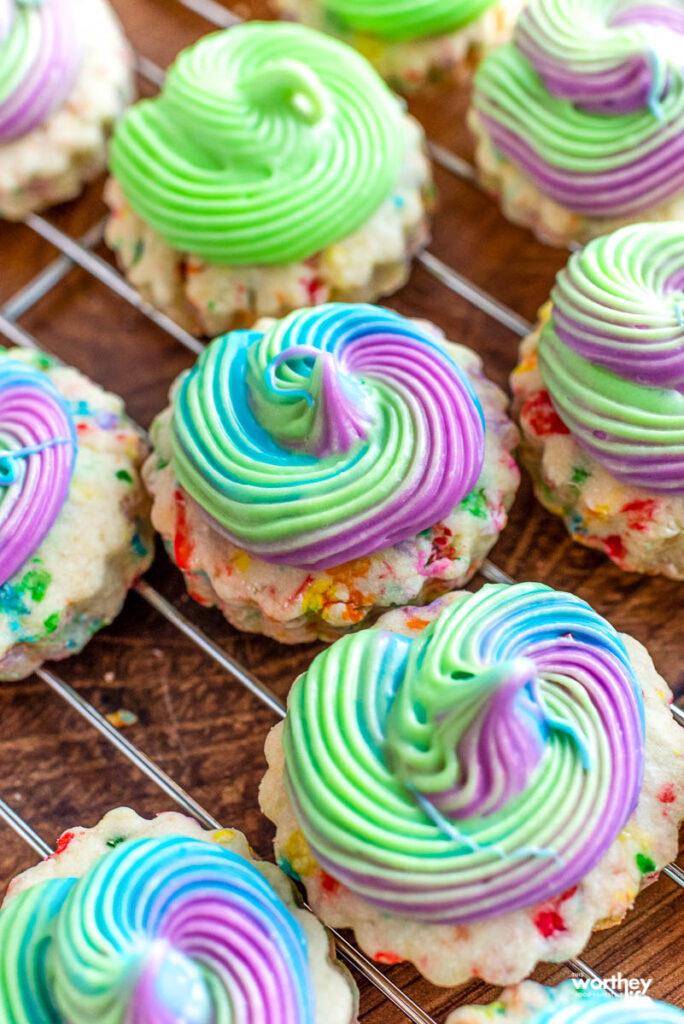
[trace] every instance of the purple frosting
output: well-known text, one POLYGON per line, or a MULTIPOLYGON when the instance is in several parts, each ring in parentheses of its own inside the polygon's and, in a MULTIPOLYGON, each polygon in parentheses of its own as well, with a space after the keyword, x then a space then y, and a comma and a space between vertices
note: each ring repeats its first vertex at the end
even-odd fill
POLYGON ((0 0, 0 143, 21 137, 42 124, 51 113, 62 105, 74 85, 82 64, 83 47, 73 0, 0 0))
POLYGON ((53 525, 66 499, 76 458, 76 440, 73 420, 64 400, 46 374, 16 359, 0 358, 0 585, 6 583, 38 548, 53 525))

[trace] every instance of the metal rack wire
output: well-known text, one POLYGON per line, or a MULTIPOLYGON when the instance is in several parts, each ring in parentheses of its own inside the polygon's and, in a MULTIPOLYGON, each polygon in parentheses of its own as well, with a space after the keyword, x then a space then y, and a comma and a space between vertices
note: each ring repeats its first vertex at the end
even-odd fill
MULTIPOLYGON (((0 331, 11 343, 28 348, 44 347, 18 323, 18 319, 55 288, 74 265, 79 266, 195 355, 203 350, 203 344, 141 298, 120 273, 93 251, 102 239, 105 221, 98 222, 76 241, 42 217, 33 214, 25 220, 28 227, 61 253, 55 260, 4 304, 0 312, 0 331)), ((174 780, 120 732, 78 692, 52 671, 41 667, 35 675, 72 708, 176 804, 208 828, 221 828, 220 823, 174 780)), ((141 598, 224 670, 237 683, 248 690, 279 717, 285 716, 285 707, 276 695, 229 653, 211 639, 144 579, 135 586, 141 598)), ((533 325, 447 265, 429 250, 417 257, 426 270, 454 293, 520 337, 528 333, 533 325)), ((339 954, 415 1024, 436 1024, 434 1018, 414 1002, 344 937, 333 931, 339 954)), ((51 848, 12 807, 0 797, 0 817, 40 856, 50 855, 51 848)), ((181 4, 220 27, 228 27, 242 20, 213 0, 178 0, 181 4)), ((432 155, 443 167, 467 181, 475 182, 475 171, 468 163, 438 144, 430 143, 432 155)), ((144 56, 136 56, 137 69, 151 84, 159 86, 164 80, 164 71, 144 56)), ((567 962, 568 969, 605 985, 605 981, 579 957, 567 962)), ((480 571, 489 581, 513 584, 513 579, 488 560, 480 571)), ((663 872, 684 889, 684 871, 673 863, 663 872)), ((673 706, 673 715, 684 726, 684 711, 673 706)))

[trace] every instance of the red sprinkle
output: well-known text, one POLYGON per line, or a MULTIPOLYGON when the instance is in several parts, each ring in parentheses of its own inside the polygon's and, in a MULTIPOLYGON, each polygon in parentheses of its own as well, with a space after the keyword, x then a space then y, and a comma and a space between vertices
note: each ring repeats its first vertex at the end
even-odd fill
POLYGON ((321 871, 321 884, 323 889, 328 892, 332 893, 336 892, 339 887, 339 882, 325 871, 321 871))
POLYGON ((398 956, 398 955, 388 951, 380 951, 375 954, 374 955, 373 959, 377 962, 390 965, 402 962, 402 957, 398 956))
POLYGON ((314 276, 314 277, 308 279, 301 282, 308 293, 311 302, 315 303, 317 294, 323 285, 322 279, 318 278, 314 276))
POLYGON ((620 535, 612 535, 603 539, 603 543, 606 553, 613 559, 620 562, 625 556, 624 544, 620 535))
POLYGON ((627 503, 621 508, 621 512, 626 513, 636 512, 642 515, 646 518, 651 519, 658 507, 658 502, 653 499, 640 499, 627 503))
POLYGON ((577 884, 566 890, 561 896, 559 901, 564 902, 573 897, 576 893, 578 888, 577 884))
POLYGON ((567 931, 563 918, 557 910, 553 909, 546 909, 538 911, 533 920, 536 928, 544 938, 548 938, 559 932, 567 931))
POLYGON ((569 434, 569 431, 552 406, 549 393, 544 390, 532 396, 524 403, 520 417, 527 422, 534 433, 539 437, 545 437, 555 434, 569 434))
POLYGON ((675 802, 676 796, 674 788, 674 784, 671 782, 665 784, 660 790, 657 795, 657 799, 662 803, 667 804, 671 804, 675 802))
POLYGON ((187 523, 185 501, 184 497, 181 491, 177 489, 175 493, 176 513, 176 529, 174 539, 174 559, 179 569, 183 570, 188 567, 193 548, 187 536, 187 523))
POLYGON ((75 833, 73 832, 67 831, 60 836, 55 850, 54 855, 58 855, 64 852, 75 837, 75 833))

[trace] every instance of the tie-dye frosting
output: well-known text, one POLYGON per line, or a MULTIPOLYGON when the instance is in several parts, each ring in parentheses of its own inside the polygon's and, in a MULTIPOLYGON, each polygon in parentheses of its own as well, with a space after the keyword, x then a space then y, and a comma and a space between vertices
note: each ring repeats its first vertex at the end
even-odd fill
POLYGON ((684 1024, 684 1011, 665 1003, 642 997, 616 998, 606 993, 589 990, 579 991, 574 982, 568 982, 554 989, 545 989, 551 1004, 529 1017, 529 1024, 684 1024))
POLYGON ((368 62, 346 45, 307 28, 291 24, 254 22, 207 36, 180 55, 170 69, 160 96, 134 105, 117 126, 112 145, 111 168, 133 210, 178 251, 191 253, 211 264, 283 264, 307 258, 358 229, 382 206, 395 184, 404 154, 401 107, 368 62))
POLYGON ((528 175, 541 192, 566 208, 589 217, 627 217, 660 203, 684 189, 684 6, 680 0, 532 0, 519 19, 513 43, 489 54, 475 78, 474 105, 495 147, 528 175))
POLYGON ((372 306, 333 304, 293 313, 264 332, 236 331, 214 341, 182 382, 175 396, 173 422, 174 467, 179 484, 203 507, 233 543, 268 561, 310 568, 325 568, 381 551, 438 523, 474 488, 484 460, 484 417, 469 381, 440 340, 392 311, 372 306))
POLYGON ((0 0, 0 142, 5 142, 22 136, 38 126, 64 102, 76 80, 81 67, 83 48, 72 0, 0 0))
POLYGON ((684 494, 684 224, 630 226, 589 243, 583 251, 573 254, 566 268, 559 273, 552 295, 552 315, 540 334, 539 367, 554 407, 577 441, 617 479, 659 494, 684 494))
POLYGON ((0 911, 0 1007, 3 1019, 18 1024, 121 1024, 229 1024, 313 1024, 315 1013, 305 933, 269 884, 251 864, 231 851, 192 838, 163 838, 126 842, 95 863, 81 879, 53 879, 26 890, 0 911))
POLYGON ((74 422, 68 406, 52 382, 39 370, 17 360, 5 356, 0 358, 0 585, 4 585, 40 545, 54 523, 66 499, 75 462, 77 446, 74 422))
POLYGON ((476 594, 463 593, 417 639, 373 629, 346 637, 318 656, 292 689, 283 737, 288 793, 311 852, 324 870, 379 910, 433 924, 457 925, 504 914, 556 897, 583 879, 617 838, 637 803, 644 769, 643 697, 619 634, 582 600, 535 583, 513 586, 486 586, 476 594))
POLYGON ((366 0, 320 0, 326 10, 337 17, 342 25, 357 31, 363 31, 393 41, 417 39, 451 32, 471 23, 493 4, 496 0, 375 0, 371 3, 366 0))

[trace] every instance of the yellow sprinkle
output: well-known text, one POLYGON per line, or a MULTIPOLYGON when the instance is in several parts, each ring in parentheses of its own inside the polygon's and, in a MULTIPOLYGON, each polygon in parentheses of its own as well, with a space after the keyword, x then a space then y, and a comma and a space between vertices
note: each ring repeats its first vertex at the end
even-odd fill
POLYGON ((553 305, 551 300, 549 300, 541 306, 538 312, 538 317, 539 321, 543 324, 549 321, 551 317, 552 313, 553 305))
POLYGON ((306 612, 320 612, 324 605, 324 598, 333 586, 335 582, 326 577, 324 577, 313 582, 307 589, 303 597, 303 610, 306 612))
POLYGON ((357 50, 369 61, 379 60, 383 56, 385 49, 385 44, 376 37, 360 33, 354 33, 353 42, 353 47, 357 50))
POLYGON ((231 829, 225 829, 221 830, 217 830, 214 832, 212 837, 215 842, 220 844, 230 842, 234 838, 235 832, 231 829))
POLYGON ((314 874, 318 866, 316 861, 311 855, 305 838, 302 832, 298 830, 292 834, 285 845, 284 850, 285 856, 288 862, 297 875, 301 877, 308 877, 314 874))
POLYGON ((233 563, 240 572, 246 572, 250 563, 249 555, 245 552, 239 551, 232 558, 233 563))

